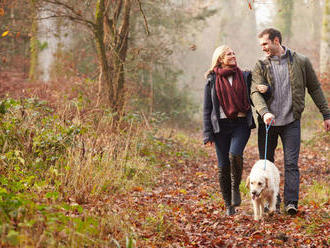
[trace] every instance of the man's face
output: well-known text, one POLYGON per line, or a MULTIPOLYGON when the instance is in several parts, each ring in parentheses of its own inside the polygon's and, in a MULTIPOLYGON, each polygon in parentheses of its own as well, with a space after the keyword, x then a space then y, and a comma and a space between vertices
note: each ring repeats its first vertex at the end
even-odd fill
POLYGON ((265 52, 267 56, 272 56, 277 54, 280 48, 279 40, 278 36, 277 38, 276 36, 272 42, 269 38, 269 34, 266 34, 259 38, 260 46, 261 46, 263 51, 265 52))

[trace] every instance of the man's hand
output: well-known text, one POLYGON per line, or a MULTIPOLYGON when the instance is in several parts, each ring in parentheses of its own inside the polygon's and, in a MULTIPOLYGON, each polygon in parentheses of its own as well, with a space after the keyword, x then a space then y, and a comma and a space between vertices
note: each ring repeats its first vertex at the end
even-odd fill
POLYGON ((330 119, 324 121, 324 126, 326 131, 330 131, 330 119))
POLYGON ((268 86, 264 85, 260 85, 262 84, 256 86, 257 90, 261 93, 266 93, 268 89, 268 86))
POLYGON ((269 125, 273 119, 273 123, 272 124, 276 123, 275 122, 275 116, 271 113, 266 113, 265 115, 264 113, 263 120, 266 125, 269 125))

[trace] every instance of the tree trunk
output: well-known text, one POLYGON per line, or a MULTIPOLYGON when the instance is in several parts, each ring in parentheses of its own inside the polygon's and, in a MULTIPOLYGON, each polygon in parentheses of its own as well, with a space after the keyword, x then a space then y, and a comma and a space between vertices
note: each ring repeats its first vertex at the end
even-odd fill
POLYGON ((95 13, 96 19, 94 29, 94 34, 95 38, 99 64, 100 72, 98 99, 97 105, 106 98, 111 99, 113 98, 113 92, 112 88, 110 72, 105 49, 104 38, 104 32, 103 21, 105 13, 105 4, 104 0, 98 0, 96 10, 96 15, 95 13))
POLYGON ((330 0, 325 0, 324 7, 323 17, 322 30, 321 38, 320 55, 320 73, 329 73, 330 71, 330 62, 329 58, 330 50, 330 6, 330 0))
POLYGON ((30 62, 29 79, 30 81, 34 81, 38 79, 37 77, 38 57, 38 41, 37 37, 38 29, 37 12, 36 5, 36 0, 31 0, 32 18, 31 34, 30 41, 30 62))
POLYGON ((112 15, 110 19, 107 12, 106 14, 106 4, 114 4, 103 0, 98 0, 96 11, 96 22, 94 34, 95 35, 101 73, 100 78, 99 96, 100 100, 107 99, 113 111, 119 113, 123 110, 124 102, 125 64, 128 46, 129 22, 131 4, 131 0, 125 0, 123 7, 122 5, 122 1, 117 1, 112 15), (117 29, 117 23, 121 22, 121 26, 117 29), (120 21, 117 20, 121 17, 120 21))
POLYGON ((276 27, 280 30, 282 34, 282 38, 288 43, 290 39, 292 34, 291 30, 293 9, 294 5, 293 4, 293 0, 277 0, 276 3, 278 12, 276 17, 275 22, 276 27))

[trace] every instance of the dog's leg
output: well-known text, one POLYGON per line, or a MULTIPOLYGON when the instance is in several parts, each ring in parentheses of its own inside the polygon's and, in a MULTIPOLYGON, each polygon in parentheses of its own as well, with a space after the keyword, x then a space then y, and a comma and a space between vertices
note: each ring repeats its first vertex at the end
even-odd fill
POLYGON ((272 195, 271 195, 269 200, 270 204, 269 202, 270 208, 270 212, 274 212, 276 209, 277 194, 274 193, 276 192, 272 192, 272 195))
POLYGON ((252 200, 254 215, 254 220, 259 220, 259 207, 256 201, 257 200, 252 200))
POLYGON ((263 217, 264 213, 264 206, 265 208, 264 200, 262 199, 260 199, 259 210, 260 219, 263 217))

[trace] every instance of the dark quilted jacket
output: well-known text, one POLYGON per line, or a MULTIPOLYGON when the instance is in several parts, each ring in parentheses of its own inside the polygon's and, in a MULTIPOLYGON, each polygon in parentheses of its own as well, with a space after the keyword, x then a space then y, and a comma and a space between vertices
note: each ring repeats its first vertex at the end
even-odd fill
MULTIPOLYGON (((214 141, 214 134, 220 132, 219 119, 220 121, 220 108, 218 99, 215 88, 215 84, 216 76, 213 72, 208 75, 207 80, 205 87, 204 94, 203 117, 203 138, 204 144, 210 141, 214 141)), ((248 96, 250 95, 251 77, 251 72, 245 70, 243 73, 244 80, 247 86, 248 92, 248 96)), ((247 115, 248 124, 251 129, 256 127, 255 124, 252 113, 251 108, 247 115)), ((250 98, 249 101, 251 103, 250 98)))

